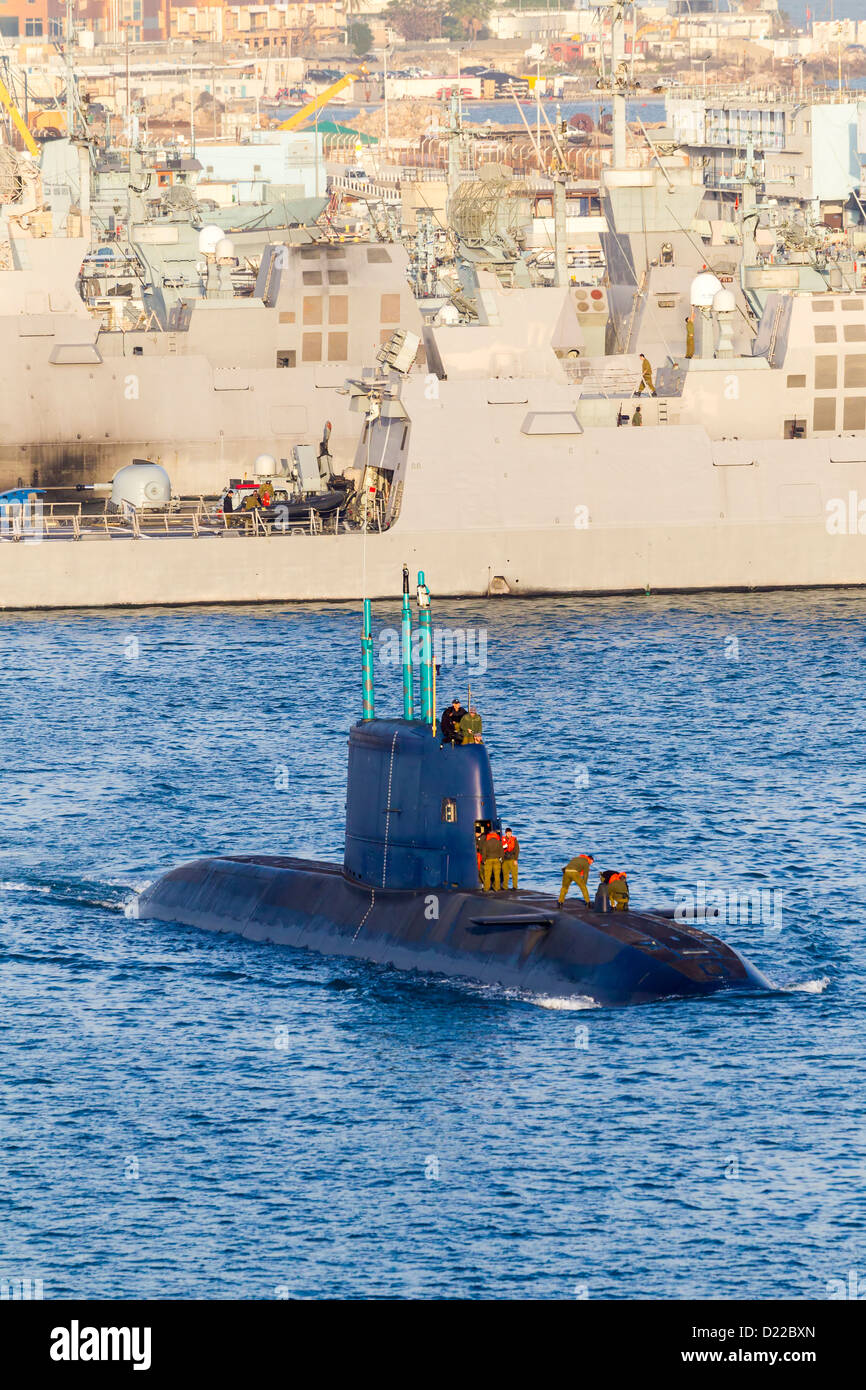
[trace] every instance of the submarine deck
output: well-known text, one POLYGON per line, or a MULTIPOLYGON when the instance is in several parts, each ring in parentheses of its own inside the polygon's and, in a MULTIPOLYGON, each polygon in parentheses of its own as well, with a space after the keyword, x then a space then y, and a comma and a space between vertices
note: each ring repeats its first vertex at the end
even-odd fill
MULTIPOLYGON (((503 931, 508 929, 549 928, 559 916, 571 917, 604 932, 624 945, 673 953, 679 958, 692 957, 696 963, 723 956, 728 966, 742 971, 742 964, 736 952, 717 937, 691 924, 672 923, 668 917, 651 910, 635 910, 599 912, 579 898, 567 900, 560 906, 556 896, 537 889, 514 889, 494 891, 444 888, 427 890, 459 894, 469 901, 476 899, 482 912, 470 919, 475 928, 503 931)), ((345 875, 342 865, 287 856, 243 854, 218 856, 225 861, 328 875, 341 880, 360 892, 370 892, 374 887, 345 875)), ((415 891, 375 887, 376 894, 393 899, 418 897, 415 891)))

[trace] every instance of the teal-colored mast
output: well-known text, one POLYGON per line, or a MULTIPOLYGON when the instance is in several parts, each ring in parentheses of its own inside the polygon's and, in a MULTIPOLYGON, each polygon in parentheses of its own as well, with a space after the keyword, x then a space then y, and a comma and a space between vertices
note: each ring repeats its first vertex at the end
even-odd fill
POLYGON ((362 664, 363 706, 362 718, 366 721, 375 719, 375 713, 373 647, 371 602, 368 598, 363 600, 362 664))
POLYGON ((412 646, 412 619, 410 603, 409 574, 408 565, 403 565, 402 627, 402 653, 403 677, 404 719, 411 722, 414 718, 414 688, 412 646))
POLYGON ((420 657, 421 721, 435 729, 434 693, 433 684, 433 656, 429 590, 426 585, 424 571, 419 571, 418 576, 417 596, 419 612, 419 629, 421 634, 420 657))

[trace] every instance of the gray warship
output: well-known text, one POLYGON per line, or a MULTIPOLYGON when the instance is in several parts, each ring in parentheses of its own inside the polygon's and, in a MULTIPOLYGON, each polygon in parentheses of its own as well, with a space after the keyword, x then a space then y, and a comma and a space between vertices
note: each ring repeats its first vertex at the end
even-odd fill
MULTIPOLYGON (((554 283, 533 283, 514 231, 520 181, 494 167, 451 187, 456 263, 444 296, 419 281, 417 248, 371 233, 367 240, 342 239, 320 206, 282 203, 261 219, 216 220, 197 205, 194 185, 148 208, 135 155, 111 172, 113 199, 121 199, 140 307, 119 322, 81 292, 88 277, 106 289, 105 266, 93 268, 91 178, 79 182, 80 237, 35 236, 32 225, 42 197, 37 169, 22 155, 7 160, 0 198, 0 488, 41 491, 38 525, 21 528, 0 514, 0 606, 10 608, 302 600, 386 597, 395 566, 424 557, 431 583, 442 596, 856 585, 866 583, 860 499, 866 497, 866 294, 852 257, 829 258, 778 236, 774 256, 759 239, 761 170, 752 143, 729 181, 741 204, 736 224, 700 218, 705 195, 701 166, 673 142, 649 139, 650 155, 637 161, 625 138, 626 82, 612 64, 613 146, 599 186, 605 275, 573 283, 567 271, 565 168, 550 171, 556 238, 554 283), (177 497, 217 499, 231 478, 251 477, 262 458, 284 471, 326 431, 332 473, 349 480, 356 503, 326 525, 282 527, 272 514, 231 532, 205 508, 186 529, 65 522, 51 496, 106 480, 136 457, 162 466, 177 497), (641 395, 641 353, 654 367, 653 392, 641 395)), ((93 157, 78 146, 83 171, 93 157)))

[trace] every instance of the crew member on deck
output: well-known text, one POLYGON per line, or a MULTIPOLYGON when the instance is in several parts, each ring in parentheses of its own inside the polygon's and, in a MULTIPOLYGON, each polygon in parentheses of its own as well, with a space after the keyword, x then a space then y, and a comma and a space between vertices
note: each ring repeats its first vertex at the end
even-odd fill
POLYGON ((609 898, 612 909, 616 911, 627 911, 629 901, 629 889, 626 874, 622 872, 614 872, 609 879, 608 886, 609 898))
POLYGON ((318 456, 320 459, 324 457, 330 459, 329 441, 332 429, 332 425, 331 421, 326 421, 323 431, 322 438, 319 447, 318 456))
POLYGON ((466 715, 466 711, 462 706, 459 700, 455 697, 450 706, 446 707, 442 714, 440 723, 441 727, 443 745, 447 743, 455 745, 462 743, 462 736, 459 730, 460 721, 466 715))
POLYGON ((643 423, 642 416, 641 406, 639 405, 635 407, 632 417, 631 424, 635 427, 641 427, 643 423))
POLYGON ((652 368, 650 363, 643 353, 639 354, 641 361, 641 383, 635 395, 640 396, 646 388, 654 398, 657 394, 654 386, 652 368))
POLYGON ((464 713, 459 722, 459 729, 463 745, 482 742, 482 721, 475 705, 470 703, 469 713, 464 713))
POLYGON ((587 883, 589 870, 594 861, 592 855, 582 854, 570 860, 563 870, 562 883, 559 898, 559 906, 563 904, 570 885, 576 883, 588 907, 590 901, 587 887, 587 883))
POLYGON ((594 902, 595 909, 602 912, 612 911, 624 911, 628 909, 629 891, 625 873, 611 870, 603 870, 600 875, 599 883, 594 902))
POLYGON ((503 855, 502 840, 498 832, 491 827, 484 838, 482 848, 484 871, 483 888, 488 892, 491 888, 491 880, 493 880, 494 891, 499 891, 501 887, 501 879, 503 855))
POLYGON ((503 860, 502 877, 502 885, 503 889, 510 887, 516 890, 518 886, 518 868, 519 844, 510 827, 508 827, 502 839, 503 860))

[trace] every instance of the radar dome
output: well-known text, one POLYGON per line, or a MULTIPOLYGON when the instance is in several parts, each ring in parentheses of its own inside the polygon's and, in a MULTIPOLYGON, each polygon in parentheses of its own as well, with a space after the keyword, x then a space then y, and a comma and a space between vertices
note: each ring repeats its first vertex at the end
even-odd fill
POLYGON ((119 509, 126 503, 136 508, 159 507, 167 505, 171 497, 171 487, 169 475, 161 466, 148 460, 133 460, 131 464, 124 466, 114 474, 112 481, 111 503, 119 509))
POLYGON ((720 313, 729 313, 735 311, 736 307, 736 301, 732 292, 722 287, 715 295, 712 302, 712 306, 715 312, 720 313))
POLYGON ((200 252, 205 255, 211 255, 215 254, 217 246, 225 238, 223 229, 209 223, 201 229, 198 236, 198 247, 200 252))
POLYGON ((235 255, 235 250, 233 242, 228 237, 222 237, 215 247, 215 254, 218 260, 229 259, 234 259, 235 255))
POLYGON ((690 304, 695 307, 704 308, 711 308, 716 294, 723 288, 718 278, 712 272, 705 270, 696 276, 691 285, 690 292, 690 304))
POLYGON ((276 461, 274 457, 267 454, 260 454, 254 461, 253 469, 255 474, 260 474, 272 475, 276 469, 276 461))

